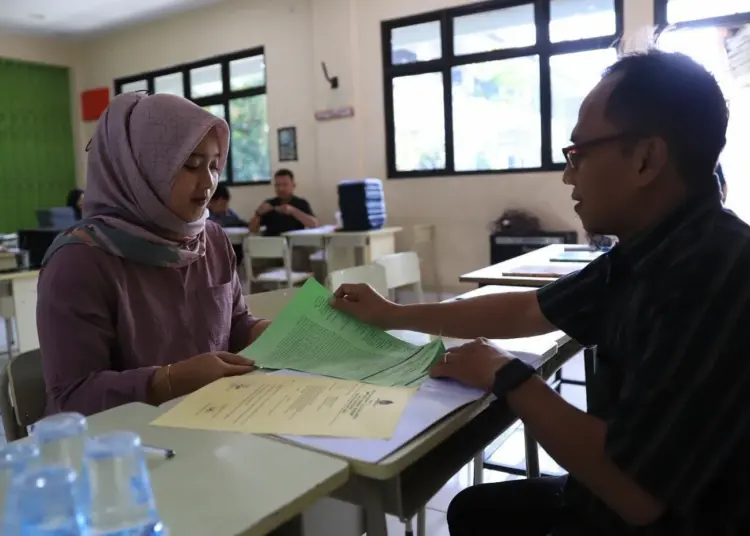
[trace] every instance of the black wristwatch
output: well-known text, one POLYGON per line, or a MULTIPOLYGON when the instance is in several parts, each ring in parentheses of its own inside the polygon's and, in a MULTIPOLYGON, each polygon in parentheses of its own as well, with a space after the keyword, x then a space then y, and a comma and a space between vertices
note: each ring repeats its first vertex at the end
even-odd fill
POLYGON ((499 398, 505 398, 509 392, 520 386, 533 376, 537 372, 534 368, 518 358, 514 358, 508 363, 496 372, 492 389, 492 393, 499 398))

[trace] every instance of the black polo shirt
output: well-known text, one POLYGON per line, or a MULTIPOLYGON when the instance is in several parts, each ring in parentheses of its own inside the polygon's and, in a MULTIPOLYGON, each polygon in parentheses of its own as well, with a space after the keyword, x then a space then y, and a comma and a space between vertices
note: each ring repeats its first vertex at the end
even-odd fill
MULTIPOLYGON (((305 225, 293 216, 281 213, 276 211, 272 211, 261 216, 260 224, 266 228, 264 234, 267 236, 279 236, 286 232, 304 229, 305 225)), ((307 200, 293 195, 288 204, 313 217, 313 212, 307 200)), ((276 207, 281 206, 282 200, 278 197, 274 197, 266 200, 271 206, 276 207)))
POLYGON ((597 346, 597 368, 594 377, 587 380, 594 392, 588 411, 607 422, 606 455, 638 484, 667 505, 668 515, 652 526, 638 529, 631 527, 574 478, 569 478, 564 500, 571 510, 592 527, 585 534, 662 534, 714 536, 750 534, 750 304, 750 228, 729 211, 723 210, 719 199, 687 204, 651 231, 634 240, 618 245, 582 270, 539 289, 538 298, 543 314, 557 327, 586 346, 597 346))

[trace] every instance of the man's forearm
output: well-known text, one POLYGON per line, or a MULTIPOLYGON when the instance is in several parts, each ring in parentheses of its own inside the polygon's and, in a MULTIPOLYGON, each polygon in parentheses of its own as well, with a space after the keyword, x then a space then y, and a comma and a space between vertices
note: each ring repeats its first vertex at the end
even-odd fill
POLYGON ((390 329, 405 329, 454 338, 469 339, 481 337, 496 339, 527 337, 550 332, 556 329, 546 321, 539 310, 535 291, 524 291, 483 296, 446 303, 400 306, 393 318, 387 320, 390 329))
POLYGON ((307 228, 314 228, 318 226, 318 222, 316 218, 304 212, 297 209, 293 215, 307 228))
POLYGON ((261 224, 261 220, 260 216, 256 215, 251 219, 249 228, 251 232, 257 232, 260 230, 261 224))
POLYGON ((603 420, 580 411, 557 395, 542 379, 535 377, 508 394, 508 404, 524 423, 524 427, 555 460, 582 484, 586 486, 629 524, 638 526, 650 524, 658 519, 664 510, 663 505, 614 464, 605 454, 606 424, 603 420))

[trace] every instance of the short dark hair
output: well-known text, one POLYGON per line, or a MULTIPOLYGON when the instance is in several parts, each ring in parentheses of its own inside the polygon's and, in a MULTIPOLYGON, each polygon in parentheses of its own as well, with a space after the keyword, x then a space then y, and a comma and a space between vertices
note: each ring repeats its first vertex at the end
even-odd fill
POLYGON ((275 178, 283 176, 289 177, 294 183, 294 173, 289 169, 285 168, 281 168, 275 172, 274 177, 275 178))
POLYGON ((606 70, 604 76, 616 75, 620 77, 609 98, 605 114, 607 119, 624 130, 635 135, 658 136, 664 139, 678 172, 687 183, 690 193, 704 192, 709 188, 717 189, 714 174, 719 156, 725 145, 728 120, 728 107, 723 94, 715 78, 702 66, 684 54, 653 50, 624 56, 606 70))
POLYGON ((219 183, 211 199, 213 201, 221 200, 225 200, 229 201, 231 197, 229 190, 225 184, 219 183))

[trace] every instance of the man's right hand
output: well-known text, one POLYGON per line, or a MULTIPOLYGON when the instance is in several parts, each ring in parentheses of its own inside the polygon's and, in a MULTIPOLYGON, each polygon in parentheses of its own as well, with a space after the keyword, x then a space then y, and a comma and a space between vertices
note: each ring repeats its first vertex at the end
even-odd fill
POLYGON ((241 375, 246 374, 255 370, 254 362, 238 355, 225 352, 214 352, 198 355, 170 365, 161 367, 152 378, 151 387, 151 393, 154 399, 159 403, 191 393, 223 377, 241 375))
POLYGON ((396 329, 395 316, 400 306, 384 298, 367 284, 344 284, 337 289, 331 302, 333 308, 348 314, 364 323, 376 326, 382 329, 396 329))
POLYGON ((260 205, 256 212, 259 215, 264 215, 273 211, 274 207, 269 203, 265 202, 260 205))

